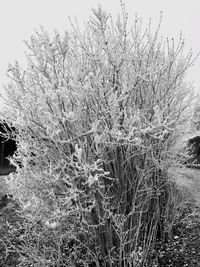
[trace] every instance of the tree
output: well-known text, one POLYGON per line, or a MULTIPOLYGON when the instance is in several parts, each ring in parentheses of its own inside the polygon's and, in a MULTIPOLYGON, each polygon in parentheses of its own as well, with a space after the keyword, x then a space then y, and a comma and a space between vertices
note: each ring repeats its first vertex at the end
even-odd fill
POLYGON ((87 24, 84 33, 72 22, 72 30, 61 37, 57 32, 52 40, 44 29, 35 33, 27 44, 27 69, 22 69, 17 62, 14 66, 10 66, 8 73, 12 81, 6 88, 9 101, 7 109, 3 114, 6 121, 10 121, 17 130, 18 149, 12 161, 17 167, 17 172, 11 175, 10 184, 15 198, 19 200, 26 223, 27 235, 23 235, 23 262, 36 262, 42 266, 48 263, 69 266, 136 266, 145 262, 150 247, 158 234, 164 233, 167 222, 172 214, 172 186, 168 172, 169 167, 181 164, 180 151, 175 144, 185 130, 185 126, 191 115, 189 105, 191 89, 184 80, 185 74, 193 62, 192 54, 183 55, 184 43, 181 35, 178 42, 159 39, 159 27, 153 35, 149 26, 143 33, 140 21, 136 16, 134 26, 129 30, 127 24, 127 14, 122 4, 122 15, 114 25, 111 16, 100 8, 93 10, 93 16, 87 24))

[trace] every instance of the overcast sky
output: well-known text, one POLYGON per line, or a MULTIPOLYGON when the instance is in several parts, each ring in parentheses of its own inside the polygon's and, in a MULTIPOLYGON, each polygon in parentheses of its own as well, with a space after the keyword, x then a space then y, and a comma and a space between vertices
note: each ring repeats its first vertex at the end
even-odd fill
MULTIPOLYGON (((24 57, 25 46, 22 40, 28 40, 33 33, 34 29, 38 30, 41 24, 46 30, 52 33, 55 29, 62 33, 68 26, 68 15, 72 18, 76 16, 80 24, 87 20, 91 14, 91 8, 96 8, 99 2, 104 9, 111 13, 115 17, 120 11, 120 0, 0 0, 0 90, 2 93, 2 88, 8 81, 5 75, 9 61, 12 64, 16 59, 20 62, 24 62, 24 57)), ((155 26, 158 24, 161 10, 163 11, 163 18, 160 32, 163 36, 178 39, 181 31, 186 41, 186 53, 191 47, 195 56, 200 50, 200 4, 199 0, 124 0, 129 16, 129 22, 133 21, 135 12, 139 16, 143 18, 144 26, 146 26, 150 17, 151 17, 155 26)), ((189 79, 194 82, 194 85, 197 89, 200 88, 200 57, 196 62, 194 67, 190 70, 189 79)))

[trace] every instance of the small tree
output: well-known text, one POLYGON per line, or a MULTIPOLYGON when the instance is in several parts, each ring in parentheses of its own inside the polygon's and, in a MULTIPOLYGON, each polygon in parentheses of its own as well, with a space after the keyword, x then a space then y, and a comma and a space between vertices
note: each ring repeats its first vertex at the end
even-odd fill
POLYGON ((12 80, 6 89, 9 101, 4 117, 5 121, 10 121, 17 130, 18 151, 12 161, 17 167, 17 172, 10 176, 10 184, 14 195, 20 202, 26 223, 27 234, 23 236, 24 245, 22 261, 26 263, 34 262, 43 266, 59 266, 63 264, 67 266, 137 266, 144 264, 148 251, 158 232, 164 231, 172 199, 172 194, 167 170, 170 166, 179 164, 181 159, 175 144, 185 130, 185 126, 190 117, 189 105, 191 89, 186 84, 184 78, 186 72, 193 62, 191 53, 183 57, 184 42, 181 36, 176 46, 174 41, 159 39, 158 30, 152 34, 149 26, 143 33, 140 22, 136 16, 134 26, 129 31, 127 25, 127 15, 122 4, 122 15, 114 25, 111 16, 100 8, 93 10, 93 16, 87 24, 84 33, 72 23, 73 32, 66 32, 62 38, 57 32, 52 40, 44 29, 34 34, 26 44, 28 48, 27 59, 27 67, 24 71, 17 63, 9 68, 9 75, 12 80))

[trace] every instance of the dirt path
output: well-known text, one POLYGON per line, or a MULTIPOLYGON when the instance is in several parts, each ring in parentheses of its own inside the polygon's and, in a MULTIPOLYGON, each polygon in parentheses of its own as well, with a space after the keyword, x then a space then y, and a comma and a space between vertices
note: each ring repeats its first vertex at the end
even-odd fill
POLYGON ((169 170, 170 175, 174 178, 174 180, 180 188, 185 189, 189 190, 188 191, 196 202, 197 206, 199 205, 200 208, 200 169, 184 168, 174 168, 169 170))

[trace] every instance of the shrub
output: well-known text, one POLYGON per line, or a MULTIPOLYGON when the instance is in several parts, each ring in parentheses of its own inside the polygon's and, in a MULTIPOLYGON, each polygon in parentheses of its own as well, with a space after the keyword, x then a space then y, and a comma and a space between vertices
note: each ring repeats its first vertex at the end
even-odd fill
POLYGON ((71 22, 72 30, 60 36, 57 32, 52 40, 44 29, 35 33, 27 44, 27 69, 22 69, 17 62, 14 66, 10 66, 8 73, 12 81, 7 87, 9 102, 4 119, 11 122, 17 130, 17 138, 18 150, 11 162, 17 166, 17 172, 11 175, 9 183, 15 197, 21 205, 21 213, 24 219, 24 233, 21 237, 23 244, 20 249, 22 265, 35 264, 34 266, 139 266, 144 264, 150 247, 158 235, 164 233, 173 199, 173 186, 169 179, 168 168, 182 164, 184 157, 176 143, 185 131, 190 115, 191 89, 184 80, 186 72, 193 62, 192 54, 183 55, 184 42, 181 36, 176 46, 174 40, 163 41, 159 36, 159 28, 152 34, 150 27, 142 31, 140 20, 136 17, 133 27, 129 30, 127 24, 127 14, 122 4, 122 15, 114 25, 111 16, 100 8, 93 10, 93 16, 87 24, 84 32, 71 22))

